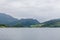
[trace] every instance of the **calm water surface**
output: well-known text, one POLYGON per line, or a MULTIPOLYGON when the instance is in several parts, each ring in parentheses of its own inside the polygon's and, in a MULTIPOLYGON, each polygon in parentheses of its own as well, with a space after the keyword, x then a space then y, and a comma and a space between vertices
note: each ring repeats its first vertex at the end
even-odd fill
POLYGON ((0 40, 60 40, 60 28, 0 28, 0 40))

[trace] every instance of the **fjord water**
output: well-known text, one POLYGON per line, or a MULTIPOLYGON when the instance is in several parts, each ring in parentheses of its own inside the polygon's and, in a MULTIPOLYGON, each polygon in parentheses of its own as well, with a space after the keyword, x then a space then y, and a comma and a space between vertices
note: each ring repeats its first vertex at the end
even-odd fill
POLYGON ((60 28, 0 28, 0 40, 60 40, 60 28))

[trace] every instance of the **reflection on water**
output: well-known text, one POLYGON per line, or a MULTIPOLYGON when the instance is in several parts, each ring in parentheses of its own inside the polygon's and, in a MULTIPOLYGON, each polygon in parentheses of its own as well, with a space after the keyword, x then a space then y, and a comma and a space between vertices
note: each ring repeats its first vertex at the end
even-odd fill
POLYGON ((0 28, 0 40, 60 40, 60 28, 0 28))

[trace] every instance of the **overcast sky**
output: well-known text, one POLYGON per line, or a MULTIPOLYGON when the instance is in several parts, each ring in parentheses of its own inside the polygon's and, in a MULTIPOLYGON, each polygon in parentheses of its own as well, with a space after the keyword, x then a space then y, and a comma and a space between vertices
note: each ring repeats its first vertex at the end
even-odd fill
POLYGON ((33 18, 37 19, 41 21, 44 21, 52 19, 60 18, 60 0, 0 0, 0 11, 1 13, 5 13, 11 15, 12 16, 20 19, 21 18, 33 18))

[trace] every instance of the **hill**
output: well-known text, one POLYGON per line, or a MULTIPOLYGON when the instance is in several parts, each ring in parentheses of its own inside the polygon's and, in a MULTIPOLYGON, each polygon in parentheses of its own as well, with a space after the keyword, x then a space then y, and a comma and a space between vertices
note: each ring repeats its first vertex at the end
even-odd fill
POLYGON ((43 23, 44 25, 42 26, 47 27, 60 27, 60 19, 54 19, 43 23))

